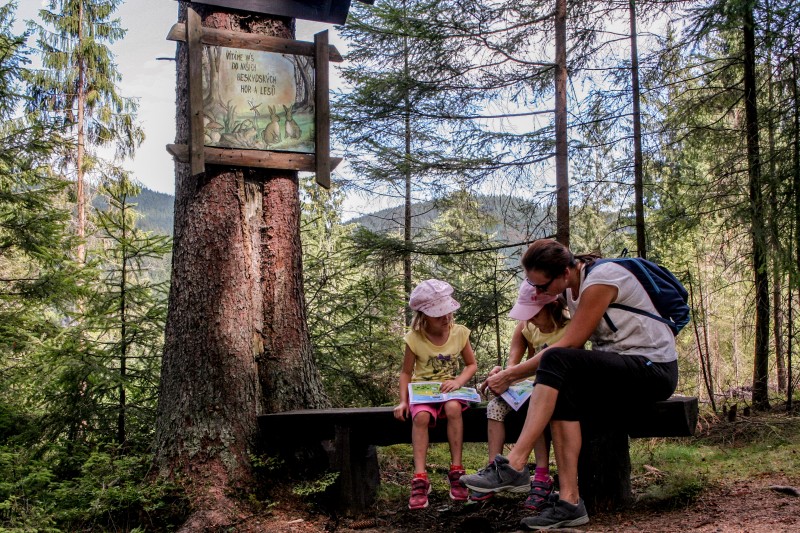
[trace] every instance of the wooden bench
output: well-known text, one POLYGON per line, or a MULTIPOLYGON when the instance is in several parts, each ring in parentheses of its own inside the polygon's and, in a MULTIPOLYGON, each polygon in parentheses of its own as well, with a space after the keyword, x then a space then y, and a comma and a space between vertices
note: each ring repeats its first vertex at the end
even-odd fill
MULTIPOLYGON (((411 423, 394 420, 392 407, 373 408, 347 408, 316 410, 298 410, 258 416, 262 442, 270 444, 272 449, 290 451, 296 447, 319 441, 333 441, 332 468, 339 471, 339 506, 346 512, 359 513, 374 503, 379 477, 375 447, 411 442, 411 423)), ((629 438, 672 437, 693 436, 698 416, 698 398, 677 396, 664 401, 632 408, 582 422, 582 447, 579 462, 579 480, 581 493, 590 511, 617 509, 630 502, 632 497, 630 475, 629 438)), ((464 442, 487 442, 486 407, 478 405, 464 412, 464 442)), ((509 414, 506 420, 506 443, 516 442, 524 421, 524 408, 519 412, 509 414)), ((430 430, 430 442, 447 442, 446 421, 440 421, 436 428, 430 430)))

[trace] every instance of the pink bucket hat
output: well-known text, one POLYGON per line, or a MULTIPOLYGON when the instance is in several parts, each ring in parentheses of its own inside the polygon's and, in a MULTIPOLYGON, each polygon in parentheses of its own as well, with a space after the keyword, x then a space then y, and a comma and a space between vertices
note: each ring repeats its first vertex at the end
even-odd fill
POLYGON ((544 307, 548 304, 557 300, 557 296, 544 293, 539 295, 535 288, 526 281, 523 281, 519 290, 518 300, 509 313, 509 317, 518 320, 524 321, 533 318, 544 307))
POLYGON ((458 302, 450 296, 453 292, 453 288, 449 283, 435 279, 430 279, 422 282, 412 291, 409 301, 409 305, 412 310, 418 311, 430 317, 441 317, 457 310, 461 306, 458 302))

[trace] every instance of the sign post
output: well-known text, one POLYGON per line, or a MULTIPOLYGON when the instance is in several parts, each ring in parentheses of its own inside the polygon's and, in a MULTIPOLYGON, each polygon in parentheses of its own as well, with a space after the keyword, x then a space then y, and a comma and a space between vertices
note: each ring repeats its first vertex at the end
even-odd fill
MULTIPOLYGON (((341 158, 330 158, 329 61, 340 62, 344 59, 328 41, 328 30, 316 34, 313 43, 269 36, 203 27, 197 12, 189 5, 186 25, 178 22, 171 29, 166 39, 187 42, 189 61, 188 74, 190 132, 188 145, 170 144, 166 150, 178 160, 189 163, 192 175, 204 173, 206 164, 227 165, 315 172, 317 184, 330 188, 330 173, 341 162, 341 158)), ((208 0, 200 2, 263 13, 269 3, 270 14, 276 9, 272 2, 253 0, 208 0)), ((298 4, 316 4, 311 0, 307 0, 298 4)))

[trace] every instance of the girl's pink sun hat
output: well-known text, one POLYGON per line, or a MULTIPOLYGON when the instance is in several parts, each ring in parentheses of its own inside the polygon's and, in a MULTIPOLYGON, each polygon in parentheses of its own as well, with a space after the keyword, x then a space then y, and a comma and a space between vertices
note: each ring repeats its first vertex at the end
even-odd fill
POLYGON ((540 310, 548 304, 557 300, 557 296, 544 293, 542 294, 537 293, 536 289, 527 281, 523 281, 519 290, 518 300, 509 313, 509 317, 517 320, 524 321, 529 320, 539 313, 540 310))
POLYGON ((448 283, 437 279, 430 279, 422 282, 412 291, 409 300, 409 305, 412 310, 419 311, 427 316, 435 318, 449 314, 460 308, 460 304, 456 300, 451 297, 453 290, 452 286, 448 283))

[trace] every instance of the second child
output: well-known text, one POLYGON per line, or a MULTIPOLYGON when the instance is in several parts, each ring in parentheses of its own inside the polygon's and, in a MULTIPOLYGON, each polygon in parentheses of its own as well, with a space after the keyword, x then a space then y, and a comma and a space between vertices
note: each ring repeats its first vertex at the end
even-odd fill
MULTIPOLYGON (((569 321, 566 302, 562 297, 538 293, 528 281, 523 281, 520 287, 517 301, 509 313, 509 317, 519 321, 512 335, 507 367, 511 367, 520 363, 525 353, 529 359, 549 345, 559 340, 564 334, 569 321)), ((525 507, 532 510, 541 510, 546 504, 553 489, 553 481, 549 471, 549 445, 543 434, 534 444, 535 469, 525 507)), ((505 418, 512 411, 512 407, 500 396, 494 396, 487 406, 488 440, 488 452, 489 462, 487 468, 492 468, 497 455, 501 454, 505 439, 505 418)), ((494 492, 470 491, 470 499, 474 501, 483 501, 493 496, 494 492)), ((485 380, 481 386, 482 392, 492 395, 485 380)), ((501 366, 495 366, 489 373, 487 378, 502 370, 501 366)))
POLYGON ((427 508, 430 489, 426 466, 426 459, 429 441, 428 428, 436 425, 438 419, 446 418, 451 461, 448 477, 451 499, 461 501, 468 500, 468 490, 458 481, 465 472, 462 463, 463 428, 462 412, 469 406, 460 400, 451 400, 443 403, 423 404, 409 404, 408 384, 413 381, 440 381, 442 392, 452 392, 464 386, 473 376, 477 370, 477 364, 469 339, 470 332, 468 328, 454 323, 453 314, 461 305, 452 297, 453 288, 442 280, 430 279, 419 284, 410 294, 409 305, 413 312, 411 328, 405 337, 405 353, 399 381, 400 402, 394 409, 394 416, 399 420, 412 419, 412 441, 414 468, 409 505, 410 509, 427 508))

